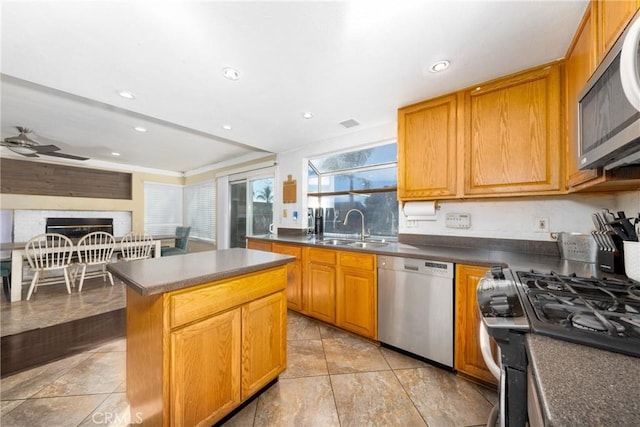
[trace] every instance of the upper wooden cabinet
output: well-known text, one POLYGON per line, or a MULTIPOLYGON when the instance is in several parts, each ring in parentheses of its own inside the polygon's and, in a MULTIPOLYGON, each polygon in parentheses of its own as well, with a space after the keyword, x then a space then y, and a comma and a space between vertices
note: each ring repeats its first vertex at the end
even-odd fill
POLYGON ((586 12, 566 56, 565 68, 566 76, 566 133, 567 137, 566 176, 567 186, 570 187, 584 183, 597 178, 601 175, 601 171, 595 170, 579 170, 577 155, 578 130, 577 109, 578 96, 596 67, 596 52, 594 38, 595 27, 591 5, 586 12))
POLYGON ((601 168, 580 170, 577 157, 578 131, 577 105, 579 96, 600 62, 610 49, 640 7, 640 0, 632 1, 592 1, 586 11, 567 52, 565 64, 566 76, 565 92, 566 96, 565 110, 566 120, 566 186, 569 192, 582 191, 603 191, 632 190, 640 186, 640 167, 630 167, 606 171, 601 168))
POLYGON ((591 7, 595 8, 596 28, 597 56, 597 62, 601 61, 616 41, 626 26, 640 7, 640 0, 600 0, 593 1, 591 7))
POLYGON ((560 194, 564 189, 562 138, 564 134, 562 122, 561 64, 554 63, 478 85, 470 89, 399 109, 398 122, 398 199, 403 200, 419 200, 476 197, 517 196, 529 194, 560 194))
POLYGON ((398 110, 398 199, 405 200, 432 198, 449 198, 457 195, 457 181, 456 177, 458 137, 457 124, 458 95, 454 94, 402 108, 398 110))
POLYGON ((562 139, 560 65, 555 63, 480 85, 465 92, 465 172, 464 195, 511 195, 557 193, 562 189, 561 180, 561 143, 562 139))

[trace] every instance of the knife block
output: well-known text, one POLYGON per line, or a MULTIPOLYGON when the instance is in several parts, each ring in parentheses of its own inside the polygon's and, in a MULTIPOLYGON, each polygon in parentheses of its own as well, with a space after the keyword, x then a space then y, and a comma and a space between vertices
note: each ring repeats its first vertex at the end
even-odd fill
POLYGON ((622 240, 618 235, 610 234, 616 247, 616 251, 608 251, 601 248, 598 249, 597 258, 597 264, 600 270, 604 272, 616 274, 624 274, 624 260, 622 247, 623 245, 622 240))

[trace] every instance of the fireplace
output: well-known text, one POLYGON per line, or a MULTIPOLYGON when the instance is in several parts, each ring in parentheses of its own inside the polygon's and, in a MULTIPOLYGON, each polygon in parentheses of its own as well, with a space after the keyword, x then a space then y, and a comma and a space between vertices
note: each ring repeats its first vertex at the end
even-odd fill
POLYGON ((74 241, 77 241, 86 235, 92 232, 101 231, 113 234, 113 218, 59 218, 55 217, 46 219, 46 233, 57 233, 65 235, 74 241))

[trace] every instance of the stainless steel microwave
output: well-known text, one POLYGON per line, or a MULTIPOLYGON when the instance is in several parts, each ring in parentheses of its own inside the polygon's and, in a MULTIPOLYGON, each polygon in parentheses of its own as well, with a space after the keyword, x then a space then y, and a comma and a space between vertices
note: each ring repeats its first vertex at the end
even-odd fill
POLYGON ((578 99, 578 162, 580 169, 590 169, 598 167, 610 169, 633 164, 640 164, 640 13, 628 26, 586 84, 578 99))

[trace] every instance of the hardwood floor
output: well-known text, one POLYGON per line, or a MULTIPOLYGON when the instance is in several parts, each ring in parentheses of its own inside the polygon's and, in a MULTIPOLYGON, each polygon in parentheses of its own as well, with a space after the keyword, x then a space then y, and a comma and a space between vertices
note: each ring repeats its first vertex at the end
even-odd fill
POLYGON ((86 351, 109 341, 125 336, 125 285, 116 280, 113 286, 99 278, 86 281, 82 292, 73 289, 71 294, 67 294, 64 286, 49 286, 39 288, 31 299, 12 303, 3 301, 1 305, 1 325, 2 337, 0 341, 0 377, 4 377, 63 358, 86 351))
POLYGON ((5 336, 0 339, 0 351, 1 357, 0 378, 86 351, 92 348, 118 338, 124 338, 126 333, 126 319, 125 308, 55 325, 5 336))

